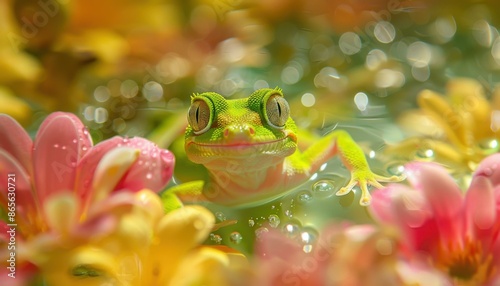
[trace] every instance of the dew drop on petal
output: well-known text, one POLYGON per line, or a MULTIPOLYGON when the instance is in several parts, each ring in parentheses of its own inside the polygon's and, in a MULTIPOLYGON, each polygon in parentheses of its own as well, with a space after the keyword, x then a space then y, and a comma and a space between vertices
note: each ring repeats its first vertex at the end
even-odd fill
POLYGON ((280 223, 280 219, 279 216, 275 215, 276 214, 273 214, 269 215, 268 219, 269 225, 273 228, 274 228, 278 227, 280 223))
POLYGON ((53 147, 55 148, 59 148, 59 144, 54 144, 53 147))
POLYGON ((239 244, 242 240, 242 235, 238 232, 235 231, 230 234, 230 241, 236 244, 239 244))
POLYGON ((62 151, 63 150, 66 150, 67 147, 63 145, 64 146, 61 146, 62 151))
POLYGON ((147 173, 146 176, 147 179, 150 179, 154 176, 150 173, 147 173))

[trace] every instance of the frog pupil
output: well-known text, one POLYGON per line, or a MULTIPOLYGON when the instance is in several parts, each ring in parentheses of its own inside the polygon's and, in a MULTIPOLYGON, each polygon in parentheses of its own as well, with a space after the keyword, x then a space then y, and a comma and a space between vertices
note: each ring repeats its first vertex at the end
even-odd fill
POLYGON ((199 125, 199 111, 200 109, 199 104, 196 109, 195 116, 196 121, 199 125))
POLYGON ((279 102, 277 102, 278 113, 278 117, 281 117, 282 110, 281 112, 281 106, 279 102))

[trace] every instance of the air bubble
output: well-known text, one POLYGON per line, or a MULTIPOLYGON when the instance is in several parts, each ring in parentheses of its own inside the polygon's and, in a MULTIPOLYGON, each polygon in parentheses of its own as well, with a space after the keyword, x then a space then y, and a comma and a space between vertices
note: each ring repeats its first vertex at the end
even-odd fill
POLYGON ((307 244, 303 246, 303 251, 306 253, 310 253, 312 251, 313 247, 311 244, 307 244))
POLYGON ((269 230, 265 227, 259 227, 259 228, 255 230, 255 234, 257 239, 261 239, 263 234, 269 232, 269 230))
POLYGON ((217 212, 216 211, 215 216, 217 220, 217 221, 222 222, 226 220, 226 216, 221 212, 217 212))
POLYGON ((315 243, 316 240, 318 236, 318 232, 315 230, 309 227, 306 227, 305 229, 304 227, 300 233, 300 242, 305 245, 315 243))
POLYGON ((249 219, 248 222, 249 227, 253 227, 255 225, 255 221, 253 219, 249 219))
POLYGON ((312 192, 315 197, 322 198, 326 198, 332 196, 335 190, 335 188, 333 184, 329 181, 325 180, 321 180, 317 182, 312 186, 312 192))
POLYGON ((210 240, 214 242, 216 244, 221 244, 222 240, 222 237, 220 235, 216 234, 210 234, 210 240))
POLYGON ((274 228, 278 227, 280 223, 280 219, 279 216, 275 215, 276 214, 273 214, 269 215, 268 219, 269 225, 273 228, 274 228))
POLYGON ((404 165, 404 164, 399 162, 395 162, 387 166, 387 170, 389 174, 398 176, 403 174, 404 170, 405 170, 404 165))
POLYGON ((431 149, 419 149, 421 150, 417 150, 416 155, 418 158, 423 159, 433 159, 434 157, 434 151, 431 149))
POLYGON ((282 231, 287 237, 294 239, 298 237, 300 233, 300 225, 299 225, 295 223, 287 223, 283 226, 282 231))
POLYGON ((313 198, 311 192, 307 191, 301 191, 297 196, 297 200, 302 203, 307 203, 311 201, 312 201, 313 198))
POLYGON ((242 235, 238 232, 232 232, 230 235, 230 241, 236 244, 239 244, 242 240, 242 235))

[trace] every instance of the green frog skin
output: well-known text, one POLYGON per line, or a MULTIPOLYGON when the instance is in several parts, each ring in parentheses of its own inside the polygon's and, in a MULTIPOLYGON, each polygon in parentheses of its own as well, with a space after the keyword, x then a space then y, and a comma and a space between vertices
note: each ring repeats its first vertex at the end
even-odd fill
POLYGON ((298 149, 297 127, 290 115, 290 108, 280 89, 270 89, 266 88, 257 90, 247 98, 237 99, 226 99, 221 95, 214 92, 208 92, 192 96, 190 108, 188 112, 188 126, 185 133, 185 149, 188 159, 195 163, 204 165, 209 173, 209 179, 205 181, 193 181, 173 187, 163 194, 163 201, 167 208, 174 208, 180 203, 177 199, 184 201, 208 200, 223 205, 245 205, 261 203, 278 197, 307 181, 324 163, 338 154, 351 174, 350 182, 336 193, 338 196, 350 193, 355 185, 359 185, 361 192, 360 205, 365 206, 370 204, 371 197, 368 188, 368 184, 381 189, 380 182, 399 181, 404 178, 398 176, 384 177, 372 172, 362 150, 346 131, 336 130, 321 138, 303 152, 298 149))

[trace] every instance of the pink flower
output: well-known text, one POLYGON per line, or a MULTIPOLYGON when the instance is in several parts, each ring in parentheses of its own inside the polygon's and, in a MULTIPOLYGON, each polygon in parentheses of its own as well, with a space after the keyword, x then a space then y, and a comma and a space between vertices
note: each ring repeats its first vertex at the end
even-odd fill
POLYGON ((11 206, 15 215, 9 223, 17 223, 22 236, 27 239, 36 234, 54 229, 61 232, 77 232, 83 235, 91 234, 82 222, 88 222, 94 227, 104 227, 110 221, 105 219, 105 212, 131 202, 132 196, 126 194, 146 188, 157 192, 161 191, 171 177, 175 158, 169 151, 160 149, 154 143, 141 138, 128 138, 115 137, 94 146, 87 130, 79 119, 74 114, 59 112, 51 114, 43 121, 33 142, 21 126, 9 116, 0 114, 0 206, 8 213, 11 206), (80 228, 72 227, 78 224, 80 228))
POLYGON ((406 166, 411 187, 400 184, 393 184, 375 193, 370 208, 376 219, 383 223, 395 226, 403 233, 400 250, 402 258, 408 261, 422 261, 446 274, 450 282, 456 285, 490 285, 498 279, 500 260, 500 222, 499 218, 500 206, 500 154, 495 154, 483 160, 475 172, 468 190, 463 194, 454 180, 442 166, 430 163, 412 163, 406 166))
POLYGON ((256 270, 255 281, 250 285, 289 285, 304 286, 308 285, 363 286, 369 286, 384 285, 389 286, 404 285, 398 270, 398 262, 394 251, 397 241, 395 236, 387 229, 381 229, 374 225, 356 225, 350 226, 335 224, 326 228, 321 234, 317 241, 311 244, 303 244, 303 233, 298 233, 298 237, 294 239, 274 229, 262 234, 261 238, 257 241, 255 266, 256 270))

